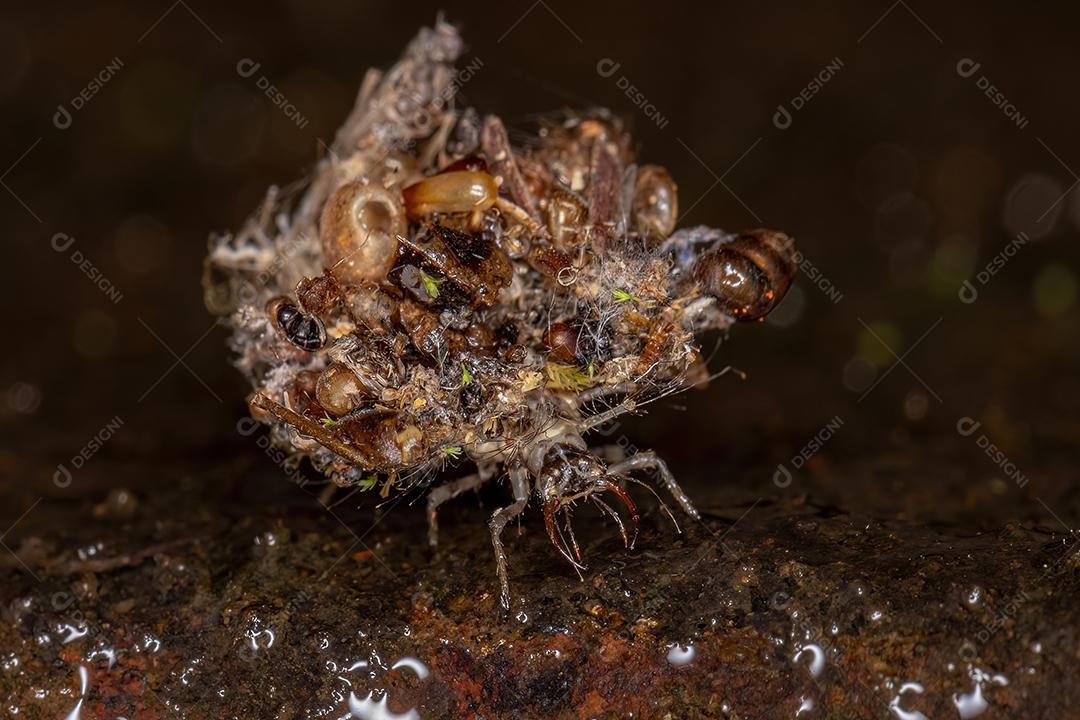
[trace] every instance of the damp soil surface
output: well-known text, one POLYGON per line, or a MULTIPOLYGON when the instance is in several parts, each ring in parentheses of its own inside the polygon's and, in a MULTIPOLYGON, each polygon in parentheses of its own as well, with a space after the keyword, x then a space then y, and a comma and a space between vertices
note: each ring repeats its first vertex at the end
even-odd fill
MULTIPOLYGON (((700 523, 675 514, 681 529, 653 502, 635 547, 626 551, 614 525, 583 509, 574 519, 588 567, 581 577, 552 549, 535 512, 508 530, 513 603, 509 613, 499 608, 486 517, 504 497, 499 488, 461 498, 443 512, 439 550, 427 547, 419 502, 352 498, 327 511, 308 490, 284 482, 276 466, 250 458, 193 471, 169 482, 99 460, 81 477, 85 501, 42 499, 4 542, 15 552, 1 557, 0 698, 7 716, 36 718, 456 718, 881 718, 1066 717, 1080 702, 1076 627, 1077 555, 1070 535, 1045 523, 1006 521, 989 531, 848 512, 815 502, 812 493, 763 494, 713 483, 700 523)), ((851 465, 830 472, 869 482, 883 470, 851 465)))

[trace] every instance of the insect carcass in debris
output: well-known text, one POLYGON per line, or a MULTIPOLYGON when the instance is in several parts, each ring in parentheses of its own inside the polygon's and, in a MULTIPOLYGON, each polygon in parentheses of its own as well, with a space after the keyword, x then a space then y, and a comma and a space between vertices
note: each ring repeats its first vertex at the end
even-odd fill
POLYGON ((677 187, 665 168, 635 163, 630 139, 615 118, 600 110, 548 121, 512 147, 502 120, 457 105, 455 94, 462 81, 453 68, 463 43, 452 25, 422 30, 389 72, 369 71, 350 115, 308 181, 284 191, 272 187, 263 205, 239 232, 212 238, 204 282, 208 306, 228 318, 237 365, 253 385, 251 414, 272 426, 274 440, 295 457, 306 457, 339 486, 381 487, 383 492, 426 491, 430 543, 436 544, 439 504, 490 481, 507 477, 514 501, 493 513, 489 523, 504 608, 510 601, 502 530, 535 498, 554 548, 578 569, 584 564, 569 522, 573 505, 588 499, 616 522, 627 546, 636 538, 638 512, 628 487, 634 473, 648 468, 687 515, 698 513, 661 458, 647 451, 611 463, 585 440, 591 430, 707 376, 695 335, 764 316, 782 299, 796 271, 792 241, 783 233, 760 229, 734 235, 699 226, 676 231, 677 187), (476 473, 447 483, 438 477, 447 463, 473 461, 476 473), (623 503, 628 524, 609 502, 623 503))

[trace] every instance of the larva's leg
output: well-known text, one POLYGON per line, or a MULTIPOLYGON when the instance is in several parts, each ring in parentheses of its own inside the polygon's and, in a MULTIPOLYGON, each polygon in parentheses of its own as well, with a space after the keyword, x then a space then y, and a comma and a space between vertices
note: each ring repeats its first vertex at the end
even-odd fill
POLYGON ((489 527, 491 532, 500 586, 500 599, 503 610, 510 610, 510 599, 507 560, 501 537, 502 531, 508 523, 522 513, 528 501, 528 474, 525 468, 521 466, 516 466, 509 471, 510 479, 515 499, 513 503, 494 512, 489 522, 489 527))
POLYGON ((631 471, 653 468, 658 472, 665 485, 674 498, 686 513, 697 520, 700 516, 687 495, 682 489, 666 464, 654 451, 645 451, 637 453, 623 461, 610 466, 608 471, 612 474, 625 474, 631 471))
POLYGON ((599 385, 584 390, 578 394, 578 398, 581 403, 591 402, 616 395, 628 395, 637 388, 637 384, 628 381, 612 385, 599 385))
POLYGON ((487 480, 487 475, 481 472, 477 472, 432 489, 427 496, 428 542, 433 547, 438 545, 438 531, 437 510, 443 504, 467 491, 479 488, 487 480))

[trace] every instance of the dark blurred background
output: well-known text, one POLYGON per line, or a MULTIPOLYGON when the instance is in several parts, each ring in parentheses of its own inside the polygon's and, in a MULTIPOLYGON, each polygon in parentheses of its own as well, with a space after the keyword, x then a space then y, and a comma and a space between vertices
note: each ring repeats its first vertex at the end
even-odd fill
MULTIPOLYGON (((642 160, 666 165, 679 183, 684 224, 707 224, 733 230, 767 224, 793 234, 805 259, 795 287, 769 322, 735 328, 711 362, 748 372, 746 382, 730 375, 622 425, 633 444, 657 447, 699 497, 714 489, 753 501, 783 496, 882 516, 989 526, 1024 519, 1058 529, 1078 516, 1074 464, 1080 434, 1077 301, 1080 145, 1074 92, 1076 10, 1020 3, 838 2, 820 8, 804 3, 484 3, 298 2, 221 3, 157 0, 143 3, 9 3, 0 12, 0 100, 4 107, 0 159, 7 339, 0 367, 0 484, 7 498, 4 529, 38 497, 52 498, 26 520, 28 528, 48 525, 49 507, 99 499, 117 482, 146 494, 212 468, 272 466, 236 429, 247 388, 228 362, 224 333, 202 306, 201 271, 209 232, 237 228, 271 184, 285 184, 307 172, 349 109, 366 68, 390 66, 417 29, 441 12, 461 27, 472 57, 483 64, 463 89, 462 100, 513 125, 547 112, 601 104, 620 114, 634 131, 642 160), (53 479, 117 417, 122 423, 67 486, 53 479), (284 107, 259 89, 261 76, 281 90, 284 107), (237 71, 245 58, 260 64, 251 78, 237 71), (997 257, 996 273, 978 276, 997 257)), ((272 471, 258 481, 300 493, 272 471)))

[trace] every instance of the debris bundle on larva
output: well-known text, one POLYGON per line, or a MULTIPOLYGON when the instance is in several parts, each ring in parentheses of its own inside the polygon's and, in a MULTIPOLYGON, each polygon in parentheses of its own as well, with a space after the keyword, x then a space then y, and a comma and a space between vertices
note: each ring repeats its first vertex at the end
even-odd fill
POLYGON ((454 96, 461 83, 453 67, 463 43, 452 25, 421 30, 389 72, 368 71, 351 114, 307 182, 285 191, 271 188, 263 204, 239 232, 212 238, 204 282, 208 307, 227 317, 236 364, 255 388, 249 402, 253 417, 272 426, 274 441, 295 459, 306 458, 336 484, 388 492, 428 491, 429 542, 437 543, 436 509, 442 502, 489 481, 508 480, 515 500, 492 515, 490 524, 504 607, 510 600, 501 531, 535 497, 555 549, 577 568, 583 561, 569 522, 572 505, 588 499, 616 522, 627 545, 633 544, 639 517, 628 486, 631 472, 650 468, 686 514, 697 512, 661 459, 649 451, 621 459, 588 447, 589 431, 647 402, 708 378, 695 335, 766 315, 784 296, 795 270, 792 242, 782 233, 761 229, 734 235, 699 226, 676 231, 677 187, 663 166, 636 163, 630 139, 616 119, 601 110, 541 122, 524 141, 511 143, 502 120, 460 107, 454 96), (445 465, 474 462, 476 473, 444 483, 445 465), (623 504, 626 522, 609 500, 623 504))

